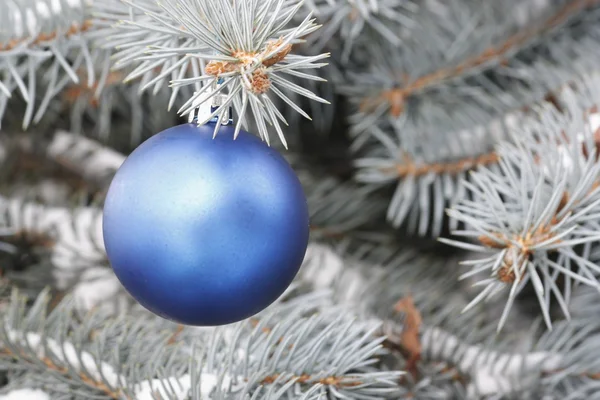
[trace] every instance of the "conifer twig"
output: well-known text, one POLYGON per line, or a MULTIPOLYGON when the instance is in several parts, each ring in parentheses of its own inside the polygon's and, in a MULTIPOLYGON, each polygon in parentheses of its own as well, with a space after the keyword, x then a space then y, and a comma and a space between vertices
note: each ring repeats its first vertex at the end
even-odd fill
POLYGON ((510 58, 515 49, 522 47, 544 33, 559 27, 575 15, 584 12, 588 8, 600 4, 599 0, 569 0, 551 16, 541 23, 533 25, 517 32, 507 38, 501 43, 487 49, 481 53, 467 59, 454 66, 448 68, 444 67, 436 71, 414 79, 408 78, 405 84, 397 88, 384 90, 376 96, 367 98, 360 105, 361 110, 365 112, 374 111, 382 102, 387 102, 392 117, 397 118, 404 112, 404 104, 407 98, 416 93, 434 87, 444 81, 457 77, 461 77, 475 73, 480 73, 480 68, 491 64, 501 62, 510 58))
POLYGON ((497 326, 501 329, 517 295, 530 283, 535 290, 546 325, 551 329, 550 300, 552 294, 565 315, 569 317, 568 303, 572 285, 585 284, 600 290, 600 283, 596 277, 600 267, 586 259, 593 243, 600 239, 595 218, 600 208, 600 166, 597 155, 595 129, 591 126, 588 114, 577 103, 570 103, 570 108, 559 113, 551 104, 540 109, 540 119, 522 127, 513 139, 514 144, 499 145, 500 162, 498 171, 483 169, 472 173, 472 182, 467 185, 473 196, 472 200, 463 200, 449 211, 450 216, 466 225, 466 230, 456 231, 455 235, 476 239, 479 244, 441 238, 443 242, 468 250, 485 253, 484 258, 464 263, 472 269, 463 275, 463 279, 486 272, 492 275, 480 282, 484 289, 465 309, 469 309, 483 300, 489 299, 504 289, 510 289, 504 312, 497 326), (565 280, 564 292, 557 287, 556 279, 562 275, 565 280), (577 272, 570 268, 577 265, 577 272))
MULTIPOLYGON (((168 80, 173 88, 172 105, 181 87, 193 86, 196 92, 179 108, 180 115, 187 115, 206 102, 222 95, 220 109, 198 119, 198 124, 203 124, 216 117, 223 121, 227 107, 232 107, 238 115, 236 133, 249 122, 246 118, 252 116, 262 138, 269 143, 267 124, 274 127, 282 143, 287 147, 281 124, 288 124, 269 96, 273 95, 304 116, 309 117, 283 93, 288 91, 325 104, 329 102, 293 83, 283 76, 288 75, 321 82, 320 77, 307 74, 300 70, 321 68, 327 64, 318 62, 330 55, 324 54, 310 57, 291 54, 292 46, 319 28, 309 14, 293 29, 288 26, 301 6, 300 2, 291 5, 285 0, 252 1, 243 3, 231 3, 225 0, 212 0, 200 3, 186 0, 177 5, 166 3, 159 4, 152 0, 138 2, 124 1, 125 7, 112 4, 98 7, 103 19, 122 20, 121 24, 105 28, 110 39, 103 45, 120 49, 115 55, 117 68, 135 68, 125 77, 126 81, 143 77, 143 90, 153 87, 157 90, 168 80), (193 21, 188 18, 190 14, 197 16, 193 21), (212 95, 208 97, 208 91, 213 89, 212 95), (136 35, 128 34, 135 29, 136 35)), ((215 124, 216 135, 221 124, 215 124)))
POLYGON ((96 67, 104 65, 108 54, 102 50, 94 49, 89 45, 88 36, 94 29, 90 16, 91 10, 88 2, 52 2, 47 4, 34 0, 25 0, 17 2, 8 1, 0 3, 0 25, 7 28, 0 31, 0 70, 2 77, 0 81, 0 122, 10 99, 17 93, 25 100, 26 108, 22 123, 24 130, 32 124, 40 122, 50 103, 65 86, 71 82, 80 83, 77 71, 82 69, 86 71, 88 87, 93 85, 97 77, 102 75, 102 71, 96 67), (46 70, 45 75, 38 72, 42 69, 46 70))

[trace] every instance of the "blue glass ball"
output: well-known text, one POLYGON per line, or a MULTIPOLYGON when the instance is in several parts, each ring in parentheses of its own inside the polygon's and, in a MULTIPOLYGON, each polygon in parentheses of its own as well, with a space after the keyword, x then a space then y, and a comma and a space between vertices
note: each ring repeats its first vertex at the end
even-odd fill
POLYGON ((309 216, 306 198, 298 178, 286 160, 275 150, 250 133, 242 131, 234 141, 234 126, 222 126, 213 140, 214 125, 210 123, 200 127, 190 124, 176 126, 153 136, 132 152, 119 169, 111 182, 104 205, 103 232, 106 251, 114 272, 127 291, 144 307, 162 317, 181 324, 199 326, 218 326, 243 320, 265 309, 284 292, 296 275, 304 258, 309 239, 309 216))

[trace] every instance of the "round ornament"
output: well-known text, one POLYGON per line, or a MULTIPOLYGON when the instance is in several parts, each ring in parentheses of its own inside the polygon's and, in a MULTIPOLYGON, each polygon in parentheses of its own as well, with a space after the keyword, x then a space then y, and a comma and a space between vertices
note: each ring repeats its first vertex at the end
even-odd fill
POLYGON ((296 174, 284 158, 254 135, 242 130, 234 141, 234 126, 222 126, 213 139, 214 122, 203 125, 185 124, 171 128, 151 137, 130 154, 115 175, 108 191, 104 206, 103 233, 107 255, 116 275, 127 291, 143 306, 161 317, 186 325, 213 326, 231 323, 245 319, 263 310, 282 294, 297 274, 306 252, 309 234, 309 214, 305 195, 296 174))

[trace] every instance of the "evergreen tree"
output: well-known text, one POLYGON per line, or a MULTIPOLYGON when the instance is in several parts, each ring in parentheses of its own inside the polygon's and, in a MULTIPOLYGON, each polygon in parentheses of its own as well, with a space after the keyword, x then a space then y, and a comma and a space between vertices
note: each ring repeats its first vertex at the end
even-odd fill
POLYGON ((293 399, 600 399, 600 319, 595 308, 600 302, 600 11, 598 0, 4 0, 0 2, 0 339, 1 400, 92 399, 228 399, 264 400, 293 399), (145 140, 166 129, 190 121, 201 125, 216 119, 215 136, 231 108, 235 130, 248 130, 283 154, 299 176, 309 203, 311 238, 302 266, 292 285, 275 303, 247 320, 218 327, 183 326, 153 314, 130 296, 113 272, 105 250, 102 222, 104 199, 112 179, 128 155, 145 140))

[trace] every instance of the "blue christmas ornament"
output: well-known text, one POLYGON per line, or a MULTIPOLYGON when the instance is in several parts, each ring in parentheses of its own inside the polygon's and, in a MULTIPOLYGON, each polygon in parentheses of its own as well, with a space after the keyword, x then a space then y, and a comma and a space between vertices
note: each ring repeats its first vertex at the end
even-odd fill
POLYGON ((104 206, 103 229, 106 252, 116 275, 128 292, 142 305, 159 316, 185 325, 214 326, 240 321, 261 311, 277 299, 294 279, 304 258, 309 236, 309 218, 306 199, 296 174, 281 155, 250 133, 242 131, 234 141, 234 126, 220 126, 218 135, 213 139, 214 122, 199 127, 194 124, 185 124, 168 129, 150 138, 132 153, 117 172, 110 186, 104 206))

